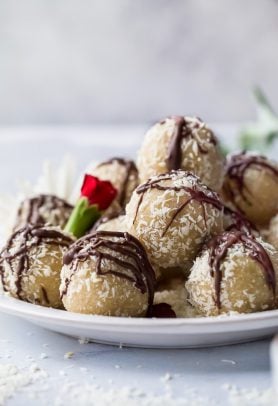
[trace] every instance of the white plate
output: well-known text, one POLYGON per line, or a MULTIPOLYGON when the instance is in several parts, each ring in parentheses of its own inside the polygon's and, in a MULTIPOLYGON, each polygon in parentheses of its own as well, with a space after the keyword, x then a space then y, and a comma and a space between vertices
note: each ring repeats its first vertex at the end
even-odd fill
MULTIPOLYGON (((50 330, 76 337, 87 338, 92 341, 118 345, 120 344, 137 347, 170 348, 204 347, 229 344, 260 339, 278 332, 278 310, 252 314, 217 318, 187 319, 137 319, 81 315, 58 310, 45 308, 0 295, 0 311, 14 315, 50 330)), ((60 158, 67 152, 79 159, 81 164, 94 160, 115 155, 115 150, 120 151, 116 154, 127 156, 133 156, 142 138, 144 128, 119 128, 116 132, 109 127, 105 128, 59 128, 40 130, 39 143, 37 129, 10 129, 0 130, 0 169, 6 175, 0 177, 0 191, 9 190, 10 186, 14 181, 15 174, 22 173, 23 178, 34 180, 34 173, 40 169, 42 161, 50 157, 53 162, 60 162, 60 158), (19 154, 7 161, 6 157, 10 155, 10 151, 19 154), (55 149, 53 149, 53 140, 55 140, 55 149), (17 148, 13 147, 16 141, 17 148)), ((226 142, 232 145, 234 141, 233 135, 238 132, 235 126, 214 126, 217 133, 224 136, 226 142)), ((273 156, 277 155, 277 148, 273 148, 272 152, 273 156)))
POLYGON ((275 334, 278 330, 278 310, 269 311, 245 315, 239 315, 190 319, 156 319, 128 318, 82 315, 54 309, 50 309, 27 303, 5 296, 0 296, 0 311, 25 319, 32 323, 53 331, 79 338, 86 338, 91 341, 108 344, 150 348, 185 348, 214 346, 231 344, 261 339, 275 334))

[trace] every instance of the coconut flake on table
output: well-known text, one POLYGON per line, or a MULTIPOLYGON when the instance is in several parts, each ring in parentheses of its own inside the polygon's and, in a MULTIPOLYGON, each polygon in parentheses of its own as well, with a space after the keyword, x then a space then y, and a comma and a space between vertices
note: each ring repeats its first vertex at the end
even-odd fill
MULTIPOLYGON (((0 364, 0 405, 4 405, 10 398, 14 397, 17 393, 22 391, 25 388, 33 384, 43 380, 48 377, 48 374, 37 365, 32 363, 29 368, 20 369, 20 368, 13 364, 0 364)), ((30 394, 32 394, 32 391, 30 387, 30 394)))

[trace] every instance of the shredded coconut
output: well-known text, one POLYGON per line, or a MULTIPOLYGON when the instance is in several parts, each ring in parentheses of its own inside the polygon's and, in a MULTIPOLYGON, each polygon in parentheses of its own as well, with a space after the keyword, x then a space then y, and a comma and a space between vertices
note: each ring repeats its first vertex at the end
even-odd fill
POLYGON ((36 364, 32 364, 29 368, 23 369, 19 369, 16 365, 10 364, 0 364, 0 406, 4 405, 7 400, 15 396, 15 394, 21 391, 26 387, 43 379, 47 378, 47 373, 38 366, 36 364))
POLYGON ((74 352, 68 352, 64 354, 64 359, 70 359, 74 356, 74 352))
MULTIPOLYGON (((68 406, 109 406, 113 403, 113 406, 123 406, 121 405, 135 406, 207 406, 209 399, 200 396, 191 390, 186 391, 183 397, 174 397, 168 390, 166 393, 162 394, 147 393, 136 388, 129 387, 105 389, 96 384, 88 384, 82 385, 72 382, 64 385, 61 390, 55 402, 55 406, 64 406, 65 404, 68 406)), ((208 404, 212 405, 215 403, 210 403, 208 404)))

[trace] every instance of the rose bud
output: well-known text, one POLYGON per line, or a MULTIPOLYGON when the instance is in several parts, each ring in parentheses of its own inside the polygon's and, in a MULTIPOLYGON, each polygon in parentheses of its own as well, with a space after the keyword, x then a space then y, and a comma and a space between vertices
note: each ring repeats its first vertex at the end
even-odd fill
POLYGON ((81 190, 81 194, 65 227, 65 231, 69 232, 77 238, 79 238, 85 234, 101 216, 103 211, 107 209, 115 198, 117 194, 117 191, 109 181, 103 181, 91 175, 85 174, 81 190))

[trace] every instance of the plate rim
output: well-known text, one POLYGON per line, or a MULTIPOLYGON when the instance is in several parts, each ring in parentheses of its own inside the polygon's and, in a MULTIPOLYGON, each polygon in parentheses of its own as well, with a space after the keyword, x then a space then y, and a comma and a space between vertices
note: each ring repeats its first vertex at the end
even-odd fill
POLYGON ((128 317, 106 316, 75 313, 59 309, 49 308, 19 300, 15 298, 0 294, 0 311, 9 314, 28 317, 42 317, 53 321, 68 322, 85 323, 115 326, 131 326, 146 325, 159 327, 185 325, 190 325, 201 326, 199 325, 209 326, 214 324, 221 325, 230 325, 235 323, 258 322, 276 318, 278 319, 278 309, 264 311, 245 314, 238 314, 214 316, 191 318, 146 318, 128 317))

